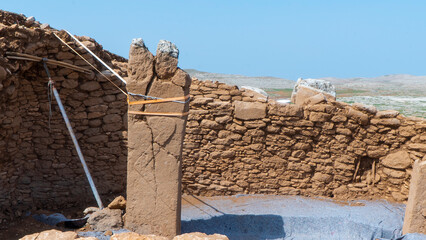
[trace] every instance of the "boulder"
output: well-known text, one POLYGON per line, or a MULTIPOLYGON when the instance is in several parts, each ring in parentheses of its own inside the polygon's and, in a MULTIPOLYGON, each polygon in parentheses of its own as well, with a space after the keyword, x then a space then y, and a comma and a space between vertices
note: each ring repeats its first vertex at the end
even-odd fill
POLYGON ((154 235, 143 235, 133 232, 128 232, 124 233, 121 233, 115 234, 111 236, 110 240, 168 240, 168 238, 154 235))
POLYGON ((88 219, 88 223, 94 231, 99 231, 116 230, 120 229, 123 225, 122 214, 122 210, 118 209, 113 209, 105 208, 92 214, 91 215, 88 219))
POLYGON ((317 101, 323 97, 328 101, 336 99, 335 87, 328 81, 323 80, 319 79, 305 79, 299 78, 293 90, 291 98, 292 102, 298 105, 303 105, 307 104, 307 100, 312 97, 320 93, 324 96, 318 96, 314 99, 317 101))
POLYGON ((77 233, 69 231, 65 232, 62 232, 57 230, 51 229, 53 230, 49 230, 38 233, 30 234, 32 235, 27 235, 22 238, 19 239, 21 240, 68 240, 73 240, 77 238, 77 233))
POLYGON ((409 155, 407 151, 403 150, 400 150, 400 151, 392 153, 386 156, 382 161, 382 163, 385 167, 397 169, 404 169, 408 168, 411 164, 411 160, 409 155))
POLYGON ((177 236, 172 239, 175 240, 228 240, 230 239, 226 236, 221 234, 216 234, 208 235, 204 233, 196 232, 192 233, 188 233, 177 236))
POLYGON ((379 111, 376 113, 376 117, 379 118, 394 118, 399 115, 399 112, 394 110, 385 110, 383 111, 379 111))

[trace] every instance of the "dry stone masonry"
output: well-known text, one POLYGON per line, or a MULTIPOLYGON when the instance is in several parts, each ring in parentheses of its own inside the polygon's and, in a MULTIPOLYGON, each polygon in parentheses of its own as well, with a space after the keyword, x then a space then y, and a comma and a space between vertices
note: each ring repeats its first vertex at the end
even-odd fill
MULTIPOLYGON (((128 117, 128 127, 129 131, 128 144, 129 149, 128 156, 127 187, 126 228, 142 234, 157 234, 171 238, 180 233, 181 181, 182 151, 183 140, 185 131, 186 117, 154 116, 147 116, 135 115, 129 112, 128 117)), ((154 57, 145 46, 142 39, 135 39, 131 45, 129 61, 129 80, 126 86, 129 92, 163 98, 183 97, 189 94, 189 86, 192 80, 187 73, 177 67, 178 59, 178 51, 175 45, 166 41, 162 41, 158 44, 157 55, 154 57)), ((162 113, 178 112, 183 113, 189 111, 189 103, 168 102, 164 103, 130 106, 128 110, 162 113)), ((131 95, 130 101, 139 99, 131 95)))
MULTIPOLYGON (((413 162, 426 162, 426 119, 402 116, 396 111, 378 111, 373 107, 360 104, 349 105, 322 94, 310 95, 296 104, 279 104, 256 92, 216 82, 192 80, 190 110, 185 130, 183 118, 128 115, 134 127, 148 135, 130 135, 127 147, 128 106, 125 95, 96 73, 86 74, 59 67, 48 66, 64 103, 93 177, 104 203, 119 195, 125 196, 128 146, 132 155, 141 157, 139 163, 129 159, 130 172, 128 179, 136 182, 143 173, 147 183, 163 181, 165 172, 140 172, 144 169, 152 169, 159 159, 169 159, 171 165, 178 166, 181 132, 185 131, 182 161, 182 190, 186 193, 205 196, 247 193, 278 194, 295 194, 307 196, 326 196, 338 198, 382 198, 399 202, 407 201, 413 162)), ((83 67, 87 65, 58 41, 52 34, 56 30, 25 16, 0 11, 0 186, 0 220, 4 221, 24 214, 27 210, 40 208, 50 210, 78 207, 83 208, 96 204, 55 101, 52 102, 52 115, 49 122, 49 106, 46 73, 40 63, 5 59, 6 51, 19 52, 66 62, 83 67)), ((129 91, 161 97, 180 97, 186 95, 190 80, 185 72, 177 67, 177 49, 167 42, 161 42, 155 57, 145 49, 141 41, 134 41, 128 66, 128 61, 105 50, 90 37, 78 37, 82 42, 127 80, 129 91)), ((172 171, 167 179, 170 185, 160 189, 145 188, 129 190, 138 197, 150 196, 155 189, 163 198, 170 189, 175 197, 170 200, 177 203, 179 171, 172 171)), ((177 103, 147 105, 138 111, 186 112, 186 106, 177 103)), ((64 35, 57 33, 99 68, 103 69, 93 58, 64 35)), ((129 206, 142 212, 143 208, 134 205, 136 200, 127 196, 129 206)), ((177 213, 170 223, 176 224, 178 208, 172 206, 170 210, 177 213)), ((114 78, 114 82, 123 88, 122 82, 114 78)))
MULTIPOLYGON (((5 56, 8 51, 28 54, 68 63, 87 68, 87 64, 63 45, 52 33, 57 32, 87 59, 101 69, 94 59, 81 48, 73 44, 64 34, 23 16, 6 12, 0 10, 0 193, 0 221, 22 215, 28 210, 40 208, 52 210, 73 207, 86 207, 95 203, 86 178, 55 100, 51 102, 52 108, 50 112, 47 85, 47 77, 42 63, 7 59, 5 56)), ((53 65, 48 65, 51 74, 67 112, 100 195, 104 201, 112 200, 115 196, 125 194, 125 178, 127 153, 127 119, 126 115, 127 107, 125 96, 97 73, 86 74, 53 65)), ((78 37, 83 43, 123 76, 127 76, 126 66, 128 60, 103 50, 101 46, 89 37, 78 37)), ((123 87, 119 80, 113 79, 116 84, 123 87)))
POLYGON ((193 80, 191 87, 192 98, 185 139, 183 170, 183 187, 185 193, 199 195, 268 194, 289 194, 309 196, 326 196, 344 199, 349 198, 383 198, 399 202, 407 200, 412 165, 415 160, 426 161, 426 123, 424 119, 411 117, 404 117, 395 111, 377 111, 374 107, 361 104, 350 105, 318 94, 308 94, 303 104, 279 104, 271 100, 267 102, 264 98, 256 98, 254 92, 217 82, 193 80))

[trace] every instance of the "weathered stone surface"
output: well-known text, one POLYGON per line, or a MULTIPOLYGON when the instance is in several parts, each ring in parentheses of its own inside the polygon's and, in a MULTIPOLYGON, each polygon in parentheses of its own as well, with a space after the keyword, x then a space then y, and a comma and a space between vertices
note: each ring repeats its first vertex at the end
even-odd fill
POLYGON ((157 49, 155 65, 155 71, 158 77, 164 79, 173 76, 177 69, 179 51, 176 46, 176 45, 168 41, 164 40, 160 40, 158 44, 157 49))
MULTIPOLYGON (((308 99, 320 93, 328 100, 335 100, 335 89, 333 85, 329 82, 324 80, 318 79, 303 79, 299 78, 293 90, 291 98, 292 102, 298 105, 303 105, 307 104, 308 99)), ((317 98, 308 101, 317 101, 318 96, 317 98)))
POLYGON ((76 239, 77 235, 77 233, 69 231, 65 232, 62 232, 58 230, 48 230, 39 233, 35 233, 30 235, 27 235, 22 238, 19 239, 22 240, 72 240, 76 239))
POLYGON ((394 118, 399 115, 399 112, 394 110, 385 110, 383 111, 379 111, 376 113, 376 117, 379 118, 394 118))
MULTIPOLYGON (((149 116, 144 118, 129 113, 128 118, 128 162, 126 220, 125 227, 140 234, 157 234, 171 238, 180 232, 181 172, 181 157, 186 117, 149 116)), ((132 70, 128 72, 130 79, 127 85, 128 90, 137 93, 141 93, 152 96, 165 98, 186 96, 189 92, 189 83, 180 81, 172 81, 176 66, 177 62, 177 57, 173 51, 173 45, 167 44, 171 49, 158 48, 156 63, 156 73, 151 73, 152 69, 147 68, 148 64, 143 61, 152 61, 151 56, 140 41, 135 41, 131 46, 129 62, 132 70), (146 78, 152 74, 168 80, 161 80, 157 78, 146 78)), ((189 103, 184 104, 172 102, 168 103, 147 105, 143 108, 136 106, 129 106, 129 109, 142 110, 149 112, 183 112, 189 110, 189 103)), ((184 72, 180 72, 184 81, 188 81, 188 76, 183 76, 184 72)))
POLYGON ((383 168, 383 172, 390 177, 395 178, 401 178, 405 177, 405 171, 397 170, 389 168, 383 168))
POLYGON ((365 125, 369 123, 369 118, 367 114, 363 113, 360 111, 354 109, 350 107, 348 109, 347 107, 346 115, 347 117, 352 118, 356 120, 362 124, 365 125))
POLYGON ((125 210, 126 206, 126 201, 124 197, 123 196, 119 196, 115 198, 108 206, 109 209, 118 209, 125 210))
POLYGON ((376 114, 377 112, 377 108, 375 106, 363 104, 364 103, 354 103, 351 105, 359 110, 364 111, 371 114, 376 114))
POLYGON ((401 122, 396 118, 387 118, 379 119, 375 118, 371 120, 371 124, 378 125, 383 125, 392 127, 396 127, 400 126, 401 122))
MULTIPOLYGON (((151 80, 154 76, 154 57, 150 51, 146 47, 142 39, 140 38, 138 39, 134 39, 130 48, 129 58, 128 65, 128 75, 133 77, 127 79, 127 86, 128 91, 136 93, 141 89, 146 89, 151 80)), ((146 94, 143 91, 142 94, 146 94)))
POLYGON ((143 235, 133 232, 127 232, 125 233, 121 233, 115 234, 111 236, 110 240, 169 240, 169 238, 165 237, 158 236, 154 235, 143 235))
POLYGON ((239 119, 248 120, 261 119, 266 116, 266 109, 267 105, 263 103, 255 102, 250 102, 236 101, 234 102, 235 106, 235 117, 239 119))
POLYGON ((98 231, 117 230, 123 227, 122 212, 122 210, 118 209, 113 209, 105 208, 103 209, 98 211, 91 214, 87 222, 94 231, 98 231))
POLYGON ((403 228, 403 234, 412 233, 419 233, 426 234, 426 216, 425 212, 426 206, 426 161, 415 161, 413 168, 407 205, 406 208, 404 221, 403 228))
POLYGON ((192 233, 188 233, 177 236, 172 239, 175 240, 228 240, 230 239, 226 236, 221 234, 216 234, 208 235, 204 233, 196 232, 192 233))
POLYGON ((382 160, 382 164, 387 167, 397 169, 404 169, 408 168, 411 164, 411 160, 409 154, 404 150, 400 150, 400 151, 393 153, 392 153, 388 155, 382 160))
POLYGON ((278 104, 274 104, 269 106, 269 114, 282 116, 297 117, 303 117, 304 112, 303 111, 303 107, 296 105, 290 104, 284 105, 278 104))

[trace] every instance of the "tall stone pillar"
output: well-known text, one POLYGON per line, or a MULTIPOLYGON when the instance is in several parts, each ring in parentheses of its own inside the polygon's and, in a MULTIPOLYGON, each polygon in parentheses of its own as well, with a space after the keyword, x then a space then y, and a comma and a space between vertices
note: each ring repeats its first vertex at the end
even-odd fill
POLYGON ((411 178, 408 200, 406 208, 404 221, 403 228, 403 234, 412 233, 419 233, 426 234, 426 161, 419 162, 418 160, 414 162, 411 178))
MULTIPOLYGON (((186 121, 186 117, 136 115, 128 113, 128 149, 127 192, 127 205, 125 221, 125 226, 130 230, 143 234, 154 234, 168 237, 172 237, 180 233, 181 202, 181 178, 182 150, 186 121)), ((127 88, 129 92, 163 98, 180 97, 188 95, 191 79, 187 73, 177 67, 178 59, 178 50, 174 44, 161 40, 158 45, 157 56, 153 56, 145 46, 142 39, 134 39, 131 46, 129 57, 127 88)), ((166 102, 146 105, 129 105, 129 110, 148 112, 187 112, 189 108, 189 103, 166 102)), ((131 96, 130 101, 143 100, 139 97, 131 96)))

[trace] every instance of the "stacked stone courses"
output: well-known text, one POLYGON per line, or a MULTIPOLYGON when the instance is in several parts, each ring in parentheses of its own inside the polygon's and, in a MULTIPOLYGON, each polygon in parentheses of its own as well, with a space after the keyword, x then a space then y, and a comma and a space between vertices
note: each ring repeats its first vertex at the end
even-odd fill
POLYGON ((261 97, 255 92, 216 82, 193 80, 191 88, 192 98, 188 120, 184 147, 183 178, 184 192, 197 195, 274 194, 335 197, 341 199, 368 198, 381 198, 401 202, 407 199, 411 168, 415 159, 426 160, 426 123, 424 119, 411 117, 404 117, 395 111, 378 111, 373 107, 360 104, 351 105, 341 102, 321 99, 308 105, 302 106, 290 104, 283 105, 261 97))
MULTIPOLYGON (((351 105, 333 100, 314 99, 304 106, 290 104, 281 105, 255 92, 222 83, 193 79, 190 91, 191 99, 182 159, 182 188, 185 193, 205 196, 243 194, 285 194, 311 196, 326 196, 341 199, 364 199, 375 198, 404 202, 408 195, 412 165, 415 160, 426 161, 426 120, 421 118, 405 117, 394 111, 377 111, 374 107, 357 104, 351 105)), ((59 210, 74 207, 82 208, 96 204, 57 105, 53 99, 50 121, 46 73, 41 63, 6 59, 6 51, 19 52, 66 62, 89 69, 87 64, 56 39, 52 32, 57 33, 99 69, 104 69, 88 54, 63 34, 50 27, 20 15, 0 11, 0 221, 18 217, 33 209, 59 210)), ((97 73, 87 74, 60 67, 49 65, 50 72, 62 99, 96 185, 104 202, 108 202, 118 195, 126 195, 127 150, 127 97, 97 73)), ((128 67, 126 59, 110 53, 89 37, 78 37, 84 44, 127 80, 128 67)), ((167 68, 162 61, 151 68, 167 68)), ((112 78, 115 83, 125 89, 120 80, 112 78)), ((170 78, 157 72, 164 79, 170 78)))
MULTIPOLYGON (((51 112, 49 108, 47 76, 42 63, 7 59, 6 52, 18 52, 60 61, 87 68, 87 64, 60 42, 53 34, 56 30, 20 15, 0 11, 0 194, 0 220, 22 216, 26 211, 40 208, 54 210, 59 208, 82 207, 95 204, 89 185, 54 97, 51 96, 51 112)), ((127 109, 126 96, 98 74, 87 74, 56 66, 48 65, 50 73, 59 92, 88 165, 102 198, 106 202, 125 192, 126 180, 127 142, 127 109)), ((127 60, 103 50, 101 46, 89 37, 79 37, 83 43, 123 76, 127 76, 127 70, 122 68, 127 64, 127 60)), ((73 45, 87 59, 101 69, 94 59, 81 48, 73 45)), ((120 81, 114 79, 115 83, 123 87, 120 81)))

